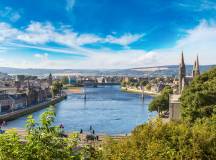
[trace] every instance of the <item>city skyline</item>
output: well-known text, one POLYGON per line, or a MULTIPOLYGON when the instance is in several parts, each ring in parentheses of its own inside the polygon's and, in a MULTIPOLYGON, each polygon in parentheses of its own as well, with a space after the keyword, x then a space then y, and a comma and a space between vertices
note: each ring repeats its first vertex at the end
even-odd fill
POLYGON ((156 0, 152 2, 144 2, 140 0, 114 0, 91 0, 87 1, 81 0, 53 0, 52 2, 47 0, 40 0, 34 1, 22 0, 22 3, 18 3, 18 0, 1 0, 0 5, 0 67, 37 68, 51 68, 61 69, 65 68, 76 69, 113 69, 169 65, 178 64, 180 55, 183 49, 186 64, 192 64, 198 53, 201 65, 216 64, 215 44, 216 40, 216 3, 212 0, 199 1, 194 2, 177 0, 170 2, 168 1, 156 0))

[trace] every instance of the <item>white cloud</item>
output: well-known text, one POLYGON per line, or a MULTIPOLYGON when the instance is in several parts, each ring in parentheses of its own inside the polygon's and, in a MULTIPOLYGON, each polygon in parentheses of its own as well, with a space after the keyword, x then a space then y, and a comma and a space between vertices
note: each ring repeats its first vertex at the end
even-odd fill
POLYGON ((74 0, 66 0, 66 10, 68 11, 72 10, 74 6, 76 1, 74 0))
POLYGON ((117 38, 111 35, 107 36, 106 40, 105 41, 105 42, 117 44, 124 46, 127 46, 132 43, 137 41, 145 35, 143 34, 134 34, 134 35, 130 33, 126 33, 128 34, 124 34, 123 36, 117 38))
POLYGON ((176 6, 181 8, 182 9, 189 10, 187 11, 194 12, 210 11, 215 11, 216 9, 216 4, 215 0, 198 0, 194 1, 189 1, 185 2, 181 1, 178 2, 178 1, 173 2, 176 6))
POLYGON ((19 31, 17 29, 13 28, 8 24, 3 22, 1 22, 0 25, 0 43, 10 40, 18 34, 19 34, 19 31))
POLYGON ((48 59, 48 53, 41 54, 37 53, 38 54, 34 54, 34 57, 44 60, 48 59))
MULTIPOLYGON (((18 40, 29 44, 45 44, 51 42, 52 42, 64 45, 70 47, 74 47, 78 48, 86 44, 103 43, 107 43, 118 44, 123 46, 127 46, 137 41, 145 35, 143 34, 134 34, 128 33, 123 35, 119 37, 114 37, 113 35, 109 35, 105 37, 100 37, 94 34, 79 34, 70 30, 66 29, 62 26, 60 31, 57 29, 50 23, 31 22, 30 24, 26 29, 18 31, 17 29, 13 29, 8 24, 8 28, 11 30, 15 30, 17 31, 16 36, 11 36, 9 35, 7 36, 14 40, 18 40)), ((1 25, 0 28, 1 30, 1 25)))
POLYGON ((28 43, 35 44, 43 44, 52 41, 54 33, 55 33, 54 28, 50 23, 46 23, 44 24, 37 22, 31 22, 31 24, 26 28, 24 32, 18 35, 17 34, 17 39, 28 43))
POLYGON ((10 20, 11 22, 15 22, 19 20, 21 17, 20 13, 18 11, 14 11, 11 7, 6 7, 0 10, 0 17, 6 18, 10 20))
MULTIPOLYGON (((48 58, 48 55, 44 54, 36 55, 34 56, 43 59, 38 63, 27 63, 25 67, 64 68, 129 68, 147 66, 154 66, 163 65, 178 64, 179 60, 179 56, 182 50, 184 51, 185 55, 185 60, 187 64, 193 64, 194 59, 198 53, 200 57, 200 64, 216 64, 216 44, 215 46, 216 38, 216 24, 213 22, 209 22, 202 20, 199 25, 194 28, 189 30, 185 30, 185 36, 177 41, 173 47, 154 50, 149 52, 139 49, 128 49, 114 50, 107 48, 96 49, 92 49, 86 48, 82 46, 84 44, 100 42, 102 43, 108 39, 108 38, 102 38, 92 34, 86 34, 80 35, 77 33, 71 31, 67 31, 59 32, 50 24, 35 24, 33 23, 22 32, 12 28, 6 24, 0 25, 0 29, 5 27, 6 33, 9 33, 9 36, 3 36, 7 38, 11 36, 14 36, 17 32, 20 36, 24 33, 29 34, 35 34, 41 36, 40 34, 44 35, 47 39, 42 37, 43 40, 39 41, 34 40, 33 43, 31 38, 26 40, 29 44, 34 44, 35 41, 42 44, 50 41, 65 45, 71 47, 68 49, 58 49, 50 47, 42 47, 39 45, 33 45, 19 44, 13 45, 19 47, 40 49, 42 51, 56 52, 69 54, 82 55, 87 56, 83 59, 66 59, 52 60, 48 58)), ((130 34, 125 34, 130 36, 115 37, 109 36, 109 38, 113 43, 121 43, 121 45, 127 45, 132 42, 138 40, 141 36, 136 35, 134 39, 130 34), (126 40, 118 40, 120 39, 128 39, 126 40)), ((7 64, 13 65, 20 65, 20 63, 18 64, 7 61, 7 64)), ((25 66, 24 63, 22 63, 22 66, 25 66)), ((51 52, 49 56, 51 58, 51 52)), ((4 66, 4 63, 0 64, 4 66)), ((1 35, 1 29, 0 32, 1 35)))

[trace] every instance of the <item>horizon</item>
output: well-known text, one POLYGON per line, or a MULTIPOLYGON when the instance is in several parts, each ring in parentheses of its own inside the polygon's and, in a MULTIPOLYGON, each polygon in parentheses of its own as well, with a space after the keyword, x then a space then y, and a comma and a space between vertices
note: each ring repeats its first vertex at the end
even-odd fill
MULTIPOLYGON (((24 67, 26 68, 16 67, 1 67, 0 65, 0 68, 17 69, 20 70, 24 69, 22 70, 31 70, 29 69, 36 70, 128 70, 143 69, 157 68, 158 66, 158 68, 161 67, 168 67, 172 68, 172 67, 174 68, 179 66, 179 64, 169 64, 171 65, 167 65, 153 66, 143 67, 127 68, 123 68, 119 69, 115 68, 96 68, 90 69, 84 68, 78 69, 80 68, 28 68, 24 67)), ((216 64, 209 64, 207 65, 198 65, 201 67, 216 66, 216 64)), ((194 65, 192 64, 185 64, 186 67, 191 67, 194 65)))
POLYGON ((26 69, 88 69, 92 70, 109 69, 125 69, 157 66, 178 65, 180 55, 183 50, 186 64, 192 65, 197 55, 199 55, 200 65, 215 65, 216 53, 214 55, 216 38, 216 3, 212 0, 199 0, 195 2, 177 0, 170 2, 160 0, 156 0, 152 2, 144 2, 141 0, 103 0, 99 2, 96 0, 83 1, 85 0, 54 0, 51 2, 47 0, 23 0, 21 4, 14 0, 2 0, 0 3, 0 67, 6 67, 26 69))

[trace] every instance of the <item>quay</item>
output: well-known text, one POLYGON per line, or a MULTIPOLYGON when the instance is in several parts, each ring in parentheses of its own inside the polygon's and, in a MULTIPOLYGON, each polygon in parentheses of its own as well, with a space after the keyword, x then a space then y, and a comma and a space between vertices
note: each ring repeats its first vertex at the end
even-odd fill
POLYGON ((53 105, 60 102, 61 101, 67 98, 67 95, 62 95, 64 96, 60 96, 52 99, 48 101, 43 102, 29 107, 15 111, 1 115, 0 116, 0 121, 8 121, 16 119, 24 115, 29 114, 34 112, 45 108, 51 105, 53 105))

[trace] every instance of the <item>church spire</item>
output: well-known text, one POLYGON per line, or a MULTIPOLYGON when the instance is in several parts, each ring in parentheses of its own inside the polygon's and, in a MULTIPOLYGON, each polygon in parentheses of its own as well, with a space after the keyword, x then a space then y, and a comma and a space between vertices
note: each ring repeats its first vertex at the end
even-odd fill
POLYGON ((198 54, 194 63, 192 74, 193 79, 194 77, 200 75, 200 71, 199 62, 198 54))
POLYGON ((200 75, 200 71, 199 62, 199 58, 197 54, 196 65, 196 74, 199 75, 200 75))
POLYGON ((49 86, 51 86, 53 81, 53 78, 51 72, 48 77, 48 82, 49 86))
POLYGON ((180 62, 180 67, 185 65, 184 60, 184 55, 182 50, 180 62))
POLYGON ((181 93, 184 87, 185 82, 186 70, 184 59, 184 55, 182 50, 180 61, 179 68, 179 93, 181 93))

